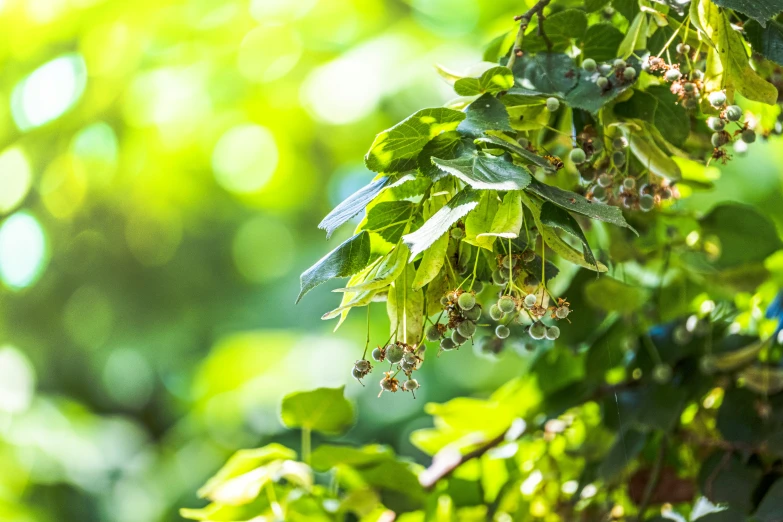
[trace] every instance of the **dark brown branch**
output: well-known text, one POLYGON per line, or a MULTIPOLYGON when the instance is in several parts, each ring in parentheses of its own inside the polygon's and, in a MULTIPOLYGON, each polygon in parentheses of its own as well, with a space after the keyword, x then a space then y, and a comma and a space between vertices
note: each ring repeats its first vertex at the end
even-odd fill
POLYGON ((514 20, 520 22, 520 25, 511 55, 507 67, 512 68, 516 58, 521 56, 522 52, 521 48, 525 32, 528 27, 533 15, 538 15, 538 34, 545 42, 550 51, 552 47, 552 44, 545 32, 544 27, 544 23, 545 17, 543 12, 545 8, 552 0, 539 0, 535 5, 522 15, 515 16, 514 20))

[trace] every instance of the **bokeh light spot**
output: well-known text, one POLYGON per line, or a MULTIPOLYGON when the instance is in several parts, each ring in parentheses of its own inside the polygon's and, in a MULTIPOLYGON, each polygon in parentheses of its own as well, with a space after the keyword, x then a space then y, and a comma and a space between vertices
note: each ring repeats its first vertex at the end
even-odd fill
POLYGON ((44 204, 51 215, 59 219, 66 219, 72 216, 81 205, 86 193, 86 181, 82 170, 75 171, 69 156, 59 156, 47 168, 39 184, 39 191, 44 204))
POLYGON ((285 225, 273 219, 265 217, 258 217, 245 222, 236 233, 233 243, 233 253, 234 261, 239 272, 248 280, 257 283, 262 283, 282 277, 290 271, 293 264, 295 252, 295 243, 291 233, 285 225))
POLYGON ((453 37, 467 34, 474 30, 480 17, 480 11, 476 0, 413 0, 412 4, 414 19, 427 29, 443 37, 453 37))
POLYGON ((255 192, 262 188, 270 179, 278 164, 278 150, 274 137, 270 131, 260 125, 250 124, 243 124, 230 129, 223 134, 215 146, 212 156, 212 164, 217 182, 225 189, 231 192, 243 194, 255 192))
POLYGON ((19 212, 7 218, 0 228, 0 277, 7 287, 16 290, 28 287, 37 281, 43 272, 47 261, 47 251, 46 238, 43 230, 36 218, 25 212, 19 212))
POLYGON ((151 396, 154 386, 154 374, 149 364, 142 354, 135 350, 124 348, 113 351, 106 362, 103 373, 103 383, 108 394, 118 403, 124 406, 136 409, 144 406, 151 396))
POLYGON ((28 159, 22 150, 17 147, 12 147, 7 149, 0 154, 0 213, 6 214, 18 206, 26 196, 31 186, 31 171, 28 159))
POLYGON ((0 350, 0 411, 11 413, 18 413, 26 411, 29 407, 34 396, 35 380, 35 375, 33 367, 25 355, 14 347, 4 345, 0 350))
POLYGON ((77 289, 66 302, 63 313, 63 319, 66 331, 71 339, 77 344, 85 348, 94 349, 104 344, 110 336, 115 320, 115 315, 110 302, 105 293, 95 286, 86 285, 77 289))
POLYGON ((250 5, 250 13, 253 18, 259 22, 265 22, 271 19, 293 19, 300 18, 309 12, 318 0, 251 0, 250 5))
POLYGON ((14 88, 11 99, 11 110, 14 121, 20 130, 25 131, 41 126, 61 116, 79 100, 85 88, 87 72, 85 63, 80 54, 68 54, 59 57, 41 66, 24 79, 14 88))
POLYGON ((252 81, 263 82, 269 82, 282 77, 294 68, 302 54, 302 42, 298 35, 289 25, 265 25, 254 29, 245 36, 240 47, 237 60, 239 70, 243 76, 252 81), (269 50, 276 49, 275 53, 269 50))
POLYGON ((160 209, 140 208, 130 216, 126 225, 126 240, 131 251, 139 262, 147 266, 161 266, 169 262, 176 252, 182 240, 183 232, 181 218, 171 209, 160 209))
POLYGON ((75 135, 71 144, 71 151, 74 157, 74 169, 81 172, 89 179, 91 184, 101 187, 107 186, 112 179, 116 170, 119 146, 116 134, 111 126, 104 122, 97 122, 82 129, 75 135))

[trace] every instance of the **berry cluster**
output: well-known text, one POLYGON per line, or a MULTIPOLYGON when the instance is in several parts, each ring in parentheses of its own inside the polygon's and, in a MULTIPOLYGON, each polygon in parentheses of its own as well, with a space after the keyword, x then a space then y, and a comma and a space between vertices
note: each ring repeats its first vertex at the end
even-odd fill
POLYGON ((591 74, 591 78, 603 92, 607 92, 615 86, 633 82, 637 75, 636 68, 627 64, 625 60, 618 58, 611 63, 603 63, 599 65, 593 58, 586 58, 582 63, 582 67, 584 71, 591 74))
MULTIPOLYGON (((390 370, 384 373, 384 377, 380 380, 381 393, 385 391, 394 392, 400 390, 413 392, 419 388, 419 382, 412 377, 412 373, 420 368, 423 361, 422 357, 424 346, 409 345, 402 342, 392 342, 382 347, 376 347, 371 354, 372 359, 377 362, 389 362, 391 366, 390 370), (401 384, 396 377, 401 371, 408 379, 401 384)), ((355 362, 352 374, 359 381, 372 371, 373 366, 368 360, 362 359, 355 362)))

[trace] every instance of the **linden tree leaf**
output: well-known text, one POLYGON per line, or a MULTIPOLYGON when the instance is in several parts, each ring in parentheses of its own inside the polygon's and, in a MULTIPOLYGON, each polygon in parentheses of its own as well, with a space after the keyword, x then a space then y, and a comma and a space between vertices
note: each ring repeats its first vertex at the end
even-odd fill
POLYGON ((371 268, 367 275, 362 282, 356 285, 332 290, 335 292, 351 292, 356 293, 379 289, 388 285, 397 278, 404 268, 406 259, 408 254, 407 246, 398 244, 378 261, 371 268))
MULTIPOLYGON (((437 277, 444 265, 449 243, 449 234, 443 234, 425 251, 416 273, 413 284, 413 289, 419 289, 430 282, 437 277)), ((424 218, 428 219, 444 206, 448 199, 444 194, 431 197, 425 204, 424 209, 424 218)))
POLYGON ((657 99, 657 103, 653 123, 667 141, 678 147, 683 145, 690 132, 690 119, 684 107, 678 103, 677 97, 672 93, 668 87, 660 85, 656 85, 647 87, 646 92, 650 94, 657 99))
POLYGON ((522 190, 531 182, 531 176, 525 168, 507 161, 503 158, 482 153, 474 153, 452 160, 443 160, 436 158, 432 158, 433 163, 446 172, 456 177, 467 184, 476 189, 491 190, 522 190))
POLYGON ((218 472, 207 481, 205 485, 198 490, 198 497, 203 498, 211 498, 218 489, 228 481, 276 460, 291 460, 296 459, 296 452, 286 447, 276 443, 272 443, 260 448, 239 450, 235 453, 218 472))
POLYGON ((539 219, 543 225, 560 229, 571 235, 580 241, 583 246, 583 253, 585 261, 591 265, 597 268, 597 263, 587 240, 581 228, 574 218, 568 212, 546 200, 541 207, 539 219))
POLYGON ((518 191, 508 191, 504 197, 495 214, 488 232, 478 234, 477 237, 488 236, 492 236, 506 238, 514 238, 518 237, 522 226, 524 217, 522 208, 521 193, 518 191))
POLYGON ((418 111, 393 127, 378 134, 365 158, 365 164, 371 170, 377 172, 400 172, 416 168, 416 160, 423 147, 433 138, 443 132, 454 130, 465 117, 463 112, 445 108, 431 108, 418 111))
POLYGON ((503 104, 491 94, 487 93, 477 99, 466 108, 466 117, 459 125, 457 129, 461 134, 475 138, 482 136, 486 131, 512 131, 507 110, 503 104))
POLYGON ((492 251, 495 237, 484 234, 490 230, 493 220, 498 208, 498 199, 497 194, 493 191, 483 191, 479 204, 476 208, 469 213, 465 221, 465 236, 463 241, 469 244, 492 251))
POLYGON ((398 332, 400 339, 409 343, 417 343, 422 337, 422 332, 424 324, 424 294, 421 288, 415 289, 411 286, 415 278, 415 272, 412 264, 407 264, 403 274, 397 279, 389 290, 387 301, 387 312, 390 322, 391 333, 398 332), (402 329, 405 324, 405 330, 402 329))
POLYGON ((775 522, 781 520, 781 513, 783 513, 783 479, 777 479, 771 486, 762 499, 754 515, 755 519, 761 522, 775 522))
POLYGON ((773 20, 768 21, 766 27, 762 27, 760 23, 754 20, 750 20, 743 26, 748 40, 754 51, 779 65, 783 65, 783 24, 773 20))
POLYGON ((658 146, 652 134, 654 127, 643 125, 644 132, 633 132, 626 127, 622 127, 623 132, 629 141, 631 151, 641 163, 653 173, 669 180, 675 181, 681 179, 681 172, 676 162, 665 152, 658 146))
POLYGON ((618 53, 621 58, 626 59, 632 55, 636 49, 644 49, 647 47, 648 19, 646 13, 640 11, 634 18, 626 33, 626 34, 618 49, 618 53))
POLYGON ((615 114, 624 118, 637 119, 641 119, 653 123, 655 119, 655 115, 658 104, 658 99, 650 93, 644 91, 634 90, 633 94, 628 100, 618 103, 614 106, 614 110, 615 114))
POLYGON ((586 32, 583 41, 583 54, 585 58, 591 58, 599 62, 603 62, 615 59, 618 55, 618 49, 624 38, 624 34, 610 23, 606 22, 602 22, 589 27, 586 32))
POLYGON ((475 148, 469 138, 464 137, 456 131, 450 131, 441 134, 432 139, 423 149, 418 157, 418 167, 420 172, 435 182, 446 174, 432 162, 431 158, 452 159, 462 156, 475 148))
POLYGON ((715 207, 705 216, 701 219, 702 233, 716 236, 720 244, 720 254, 714 265, 720 268, 734 267, 745 264, 761 262, 773 253, 782 248, 783 244, 772 221, 753 207, 737 203, 725 203, 715 207))
POLYGON ((545 169, 551 172, 555 171, 554 167, 547 159, 540 156, 521 146, 510 138, 506 138, 502 135, 488 134, 489 135, 476 139, 477 143, 489 145, 492 149, 496 147, 517 155, 527 161, 545 169))
POLYGON ((327 238, 331 237, 332 233, 340 226, 362 211, 372 200, 390 184, 393 178, 384 176, 376 179, 344 200, 331 211, 321 222, 318 227, 327 231, 327 238))
POLYGON ((321 259, 300 276, 301 289, 296 301, 298 303, 304 295, 317 286, 333 278, 348 277, 360 271, 369 264, 371 255, 371 244, 369 232, 362 231, 344 242, 321 259))
POLYGON ((778 0, 711 0, 718 6, 740 12, 764 24, 768 20, 772 19, 783 10, 783 4, 778 0))
POLYGON ((498 66, 485 71, 479 78, 462 78, 456 81, 454 85, 455 92, 461 96, 473 96, 485 93, 495 94, 507 90, 513 86, 514 80, 511 70, 503 66, 498 66))
POLYGON ((544 30, 550 41, 551 48, 544 39, 539 35, 537 30, 533 31, 526 35, 523 41, 522 50, 529 52, 538 52, 547 50, 564 51, 569 47, 572 39, 581 39, 587 28, 587 17, 583 11, 576 9, 567 9, 547 16, 544 21, 544 30))
POLYGON ((394 244, 398 242, 410 220, 414 207, 413 203, 409 201, 385 201, 373 206, 368 213, 364 229, 376 232, 387 241, 394 244))
POLYGON ((411 259, 428 248, 439 238, 445 234, 454 223, 463 217, 478 205, 481 193, 468 187, 456 194, 444 207, 439 210, 416 231, 403 236, 403 240, 410 249, 411 259))
POLYGON ((344 396, 344 386, 336 388, 319 388, 311 391, 297 392, 285 396, 282 401, 281 418, 284 425, 289 428, 300 428, 318 432, 329 435, 337 435, 346 431, 353 423, 354 417, 353 406, 344 396))

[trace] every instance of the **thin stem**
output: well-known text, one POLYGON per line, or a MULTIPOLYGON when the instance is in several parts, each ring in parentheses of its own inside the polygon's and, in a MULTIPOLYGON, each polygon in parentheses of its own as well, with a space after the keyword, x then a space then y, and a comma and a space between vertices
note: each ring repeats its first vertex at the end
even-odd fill
POLYGON ((533 15, 538 15, 538 34, 546 42, 547 49, 551 50, 552 46, 551 42, 545 33, 543 24, 546 17, 542 14, 544 9, 552 0, 540 0, 525 13, 514 17, 515 21, 519 21, 520 25, 510 57, 507 66, 508 68, 512 68, 517 58, 522 55, 521 47, 523 42, 524 36, 533 15))
POLYGON ((366 353, 370 343, 370 306, 368 303, 367 308, 367 320, 366 329, 367 331, 366 342, 363 354, 362 359, 366 359, 366 353))

